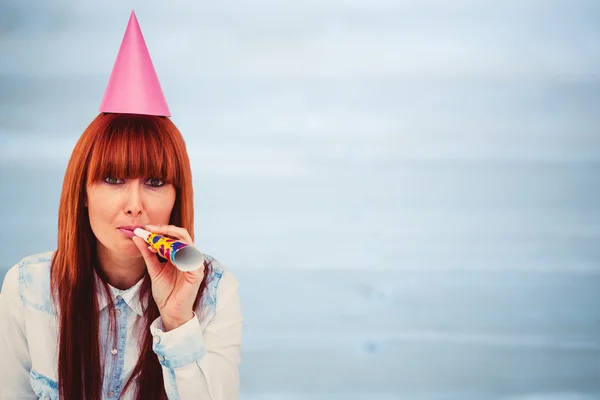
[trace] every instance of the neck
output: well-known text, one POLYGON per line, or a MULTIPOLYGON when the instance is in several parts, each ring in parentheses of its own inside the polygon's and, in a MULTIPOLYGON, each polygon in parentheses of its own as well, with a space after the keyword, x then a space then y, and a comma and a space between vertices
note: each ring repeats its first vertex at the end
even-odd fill
POLYGON ((108 283, 112 286, 121 290, 125 290, 135 285, 143 277, 146 272, 146 267, 145 262, 142 256, 136 257, 120 256, 110 251, 101 244, 98 244, 97 254, 100 267, 108 283))

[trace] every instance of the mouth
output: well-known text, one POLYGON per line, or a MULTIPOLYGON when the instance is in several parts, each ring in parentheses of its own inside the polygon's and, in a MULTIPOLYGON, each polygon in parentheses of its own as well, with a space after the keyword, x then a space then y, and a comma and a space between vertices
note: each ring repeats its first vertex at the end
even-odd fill
POLYGON ((137 226, 122 226, 118 228, 125 236, 131 239, 131 238, 135 237, 134 230, 137 228, 142 228, 143 230, 143 226, 139 225, 135 225, 137 226))

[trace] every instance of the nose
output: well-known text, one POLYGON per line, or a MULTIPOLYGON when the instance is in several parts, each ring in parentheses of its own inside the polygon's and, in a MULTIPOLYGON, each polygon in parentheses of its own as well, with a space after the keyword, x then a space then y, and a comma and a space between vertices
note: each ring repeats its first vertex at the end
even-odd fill
POLYGON ((127 199, 124 210, 127 215, 136 217, 142 213, 143 209, 142 201, 141 190, 138 180, 132 180, 127 189, 127 199))

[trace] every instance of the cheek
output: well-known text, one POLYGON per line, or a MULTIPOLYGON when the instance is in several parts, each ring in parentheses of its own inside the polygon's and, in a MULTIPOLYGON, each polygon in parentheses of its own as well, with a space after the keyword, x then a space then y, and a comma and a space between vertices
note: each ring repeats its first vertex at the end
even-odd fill
POLYGON ((115 204, 114 198, 111 199, 111 196, 102 196, 101 194, 95 193, 93 196, 88 197, 88 213, 91 224, 96 226, 107 220, 109 220, 114 213, 115 204))
POLYGON ((90 224, 93 230, 96 231, 101 224, 103 219, 104 212, 101 207, 100 204, 96 204, 92 202, 89 202, 88 209, 89 221, 90 219, 90 224))
POLYGON ((167 193, 167 194, 153 198, 151 202, 147 205, 147 211, 151 221, 157 224, 168 224, 169 222, 172 210, 175 200, 175 194, 167 193))

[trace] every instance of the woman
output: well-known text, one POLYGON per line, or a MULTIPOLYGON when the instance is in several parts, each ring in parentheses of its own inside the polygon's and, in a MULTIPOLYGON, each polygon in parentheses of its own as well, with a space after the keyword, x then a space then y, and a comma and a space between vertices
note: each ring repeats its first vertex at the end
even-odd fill
POLYGON ((58 214, 58 242, 56 251, 26 257, 6 273, 0 298, 0 399, 26 399, 33 398, 74 400, 89 399, 238 399, 242 318, 236 279, 216 260, 206 254, 204 265, 192 272, 182 272, 152 251, 144 241, 131 233, 137 227, 179 239, 193 246, 194 234, 193 195, 190 164, 182 135, 167 116, 132 108, 135 113, 106 111, 110 107, 102 106, 106 110, 96 117, 77 142, 66 170, 58 214))
POLYGON ((212 258, 206 255, 205 267, 193 272, 181 272, 169 262, 163 264, 141 239, 130 235, 136 225, 193 244, 193 216, 191 174, 183 139, 169 118, 143 115, 101 114, 88 127, 77 144, 67 168, 59 209, 58 248, 55 252, 27 257, 7 273, 0 298, 0 319, 3 323, 0 333, 0 399, 48 398, 81 399, 120 398, 158 399, 167 397, 171 399, 232 399, 238 396, 238 370, 242 320, 236 282, 233 276, 212 258))

